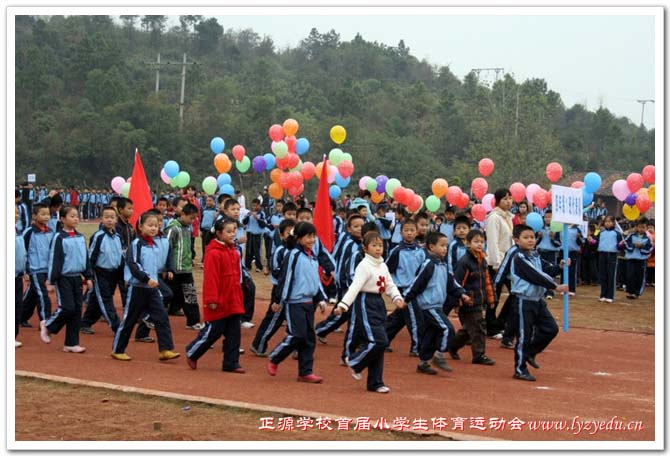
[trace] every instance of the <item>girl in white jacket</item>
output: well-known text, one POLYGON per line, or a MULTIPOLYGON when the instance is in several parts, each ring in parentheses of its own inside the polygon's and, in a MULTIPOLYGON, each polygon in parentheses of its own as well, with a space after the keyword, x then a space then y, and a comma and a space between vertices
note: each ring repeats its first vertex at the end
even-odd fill
POLYGON ((383 368, 384 352, 388 342, 385 325, 386 321, 386 307, 381 295, 385 293, 390 296, 397 307, 403 308, 405 304, 383 260, 383 241, 378 232, 368 232, 363 239, 363 249, 365 256, 356 268, 353 282, 335 310, 338 314, 351 309, 351 318, 347 334, 346 349, 349 356, 345 359, 353 379, 360 380, 362 371, 368 367, 367 390, 380 393, 387 393, 391 390, 383 382, 383 368), (352 347, 356 348, 354 352, 349 352, 352 347))

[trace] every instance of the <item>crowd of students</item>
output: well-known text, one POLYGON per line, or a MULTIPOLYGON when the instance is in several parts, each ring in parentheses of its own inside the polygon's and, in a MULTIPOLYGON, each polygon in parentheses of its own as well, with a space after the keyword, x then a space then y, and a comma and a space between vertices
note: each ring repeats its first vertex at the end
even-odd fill
POLYGON ((155 196, 155 208, 141 214, 135 227, 130 225, 134 205, 130 199, 114 195, 99 211, 101 222, 88 245, 76 228, 83 210, 53 192, 27 208, 21 191, 16 191, 16 337, 37 309, 41 341, 48 343, 65 327, 64 352, 83 353, 79 333, 94 334, 93 326, 102 317, 114 334, 111 356, 118 361, 132 360, 126 351, 130 339, 153 344, 150 331, 154 329, 161 362, 180 357, 174 346, 169 315, 185 317, 185 327, 198 333, 185 348, 187 365, 196 370, 198 361, 219 338, 224 337, 222 371, 244 374, 239 358, 241 330, 253 328, 256 288, 251 272, 252 266, 269 277, 272 284, 270 303, 249 350, 256 356, 268 358, 267 373, 276 377, 281 363, 292 354, 298 361, 298 381, 319 384, 323 379, 314 373, 314 353, 317 343, 328 343, 327 336, 347 324, 340 361, 357 381, 367 368, 367 390, 384 394, 390 391, 383 378, 384 357, 396 335, 406 326, 410 336, 409 355, 417 358, 416 373, 432 375, 453 371, 446 358, 460 359, 459 350, 469 343, 474 364, 489 366, 496 362, 486 355, 486 338, 501 340, 501 347, 514 349, 514 379, 535 381, 527 366, 538 368, 536 358, 559 332, 545 301, 558 292, 575 294, 580 273, 584 284, 601 284, 600 301, 613 303, 619 269, 625 264, 624 283, 628 299, 640 297, 649 278, 647 263, 653 251, 653 235, 648 220, 640 218, 627 231, 610 215, 589 225, 588 234, 573 225, 567 240, 551 230, 551 209, 543 210, 544 226, 538 233, 524 223, 530 206, 524 202, 514 209, 508 189, 495 192, 495 208, 483 223, 475 221, 467 210, 457 215, 451 206, 437 216, 422 211, 412 215, 396 203, 374 205, 365 190, 346 206, 332 201, 335 246, 330 253, 318 239, 310 205, 259 197, 252 200, 248 209, 230 195, 203 196, 200 201, 193 186, 180 195, 155 196), (202 237, 202 316, 193 274, 196 237, 202 237), (569 284, 556 283, 563 263, 570 266, 569 284), (284 325, 286 334, 279 344, 270 350, 271 337, 284 325), (119 316, 112 300, 118 287, 124 312, 119 316), (315 310, 325 311, 330 303, 332 312, 315 326, 315 310), (569 243, 570 257, 560 258, 561 242, 569 243), (455 312, 461 325, 457 332, 447 316, 455 312), (497 310, 504 285, 510 291, 501 309, 497 310), (53 313, 49 287, 55 287, 57 306, 53 313), (389 295, 395 309, 388 313, 383 294, 389 295))

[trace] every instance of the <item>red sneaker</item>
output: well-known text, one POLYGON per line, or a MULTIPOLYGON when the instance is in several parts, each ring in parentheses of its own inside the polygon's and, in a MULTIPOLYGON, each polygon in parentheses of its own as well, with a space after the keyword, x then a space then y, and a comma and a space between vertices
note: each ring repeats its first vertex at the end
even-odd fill
POLYGON ((322 383, 323 379, 321 379, 323 378, 313 374, 309 374, 309 375, 304 376, 300 376, 296 379, 300 382, 315 383, 322 383))
POLYGON ((191 369, 196 370, 197 368, 197 361, 195 360, 193 360, 187 356, 186 359, 186 361, 188 365, 191 369))
POLYGON ((278 365, 271 362, 269 362, 267 366, 267 371, 270 376, 276 376, 278 368, 278 365))

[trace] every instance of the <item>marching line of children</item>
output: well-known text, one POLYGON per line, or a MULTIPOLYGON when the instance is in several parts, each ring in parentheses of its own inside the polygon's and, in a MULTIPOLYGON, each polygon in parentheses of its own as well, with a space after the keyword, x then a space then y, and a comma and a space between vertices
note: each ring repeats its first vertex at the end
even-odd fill
MULTIPOLYGON (((37 305, 40 318, 40 338, 46 343, 65 326, 64 352, 83 353, 78 332, 93 333, 90 327, 102 316, 115 334, 111 356, 118 360, 131 360, 126 350, 133 327, 138 326, 136 340, 152 342, 147 329, 156 329, 160 361, 179 357, 174 348, 168 314, 186 316, 186 327, 200 332, 186 348, 188 365, 195 370, 199 358, 223 335, 223 371, 245 373, 239 363, 241 328, 253 328, 255 286, 248 270, 254 260, 257 271, 269 272, 273 287, 270 304, 251 346, 253 354, 269 357, 267 372, 275 377, 280 363, 292 353, 297 352, 299 382, 321 383, 323 379, 312 372, 316 338, 326 344, 325 336, 348 321, 341 359, 355 379, 368 367, 368 390, 386 394, 390 389, 382 380, 384 353, 395 336, 406 324, 411 337, 410 355, 419 357, 418 373, 437 375, 429 363, 445 371, 452 371, 443 354, 459 359, 458 350, 470 342, 473 364, 494 365, 485 353, 486 332, 483 311, 494 304, 494 292, 484 253, 485 233, 471 229, 469 218, 450 218, 429 233, 429 215, 420 212, 411 218, 401 208, 394 224, 379 222, 386 208, 377 208, 378 221, 364 223, 370 214, 366 205, 360 205, 340 224, 333 209, 334 226, 346 225, 330 255, 317 238, 310 209, 280 202, 267 223, 257 200, 252 201, 252 211, 240 222, 240 203, 226 195, 219 195, 216 218, 213 212, 213 198, 206 201, 207 221, 202 224, 204 245, 203 324, 192 273, 192 225, 198 215, 198 208, 180 197, 174 200, 176 218, 167 223, 166 236, 162 236, 162 210, 154 209, 139 216, 137 236, 128 222, 133 212, 132 201, 118 197, 115 207, 103 208, 100 230, 94 234, 87 250, 84 237, 76 231, 78 212, 74 207, 60 206, 56 230, 50 229, 51 212, 43 203, 32 205, 33 224, 17 235, 16 292, 16 336, 21 323, 31 317, 26 310, 37 305), (268 355, 268 342, 285 320, 287 326, 285 339, 268 355), (323 312, 327 302, 338 303, 330 316, 314 327, 314 312, 318 306, 323 312), (112 302, 116 286, 122 294, 124 310, 120 321, 112 302), (262 237, 270 239, 270 261, 266 268, 261 258, 262 237), (47 286, 54 285, 59 306, 52 315, 47 286), (380 295, 386 291, 397 307, 388 315, 380 295), (447 316, 456 307, 461 326, 457 333, 447 316), (89 291, 86 311, 82 317, 82 277, 89 291), (30 274, 30 286, 23 295, 23 273, 30 274), (164 300, 165 278, 174 297, 164 300), (329 278, 336 279, 327 292, 322 284, 329 278), (444 233, 448 229, 453 234, 452 242, 444 233)), ((557 285, 553 279, 560 272, 555 265, 560 236, 549 231, 550 216, 545 215, 545 227, 536 236, 531 227, 518 224, 513 233, 515 245, 507 252, 493 283, 509 280, 511 315, 502 345, 515 350, 514 379, 534 381, 526 366, 538 367, 535 358, 559 332, 544 300, 552 290, 574 293, 576 273, 571 275, 569 285, 557 285)), ((602 301, 613 302, 617 252, 624 248, 627 264, 627 297, 636 299, 644 289, 644 269, 653 245, 647 234, 647 221, 643 217, 625 240, 609 216, 602 231, 588 239, 598 250, 602 301)), ((578 247, 583 240, 579 229, 572 226, 567 243, 578 247)), ((570 253, 570 270, 580 259, 570 253)), ((17 205, 16 220, 21 219, 21 210, 17 205)))

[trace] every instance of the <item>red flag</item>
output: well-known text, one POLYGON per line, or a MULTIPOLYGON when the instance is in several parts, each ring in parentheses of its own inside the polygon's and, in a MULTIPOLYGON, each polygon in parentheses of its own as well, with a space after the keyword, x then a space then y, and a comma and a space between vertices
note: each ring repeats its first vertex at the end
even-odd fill
POLYGON ((141 214, 145 212, 153 207, 151 193, 138 150, 136 148, 131 184, 128 197, 132 200, 134 209, 132 217, 129 219, 129 223, 134 227, 141 214))
POLYGON ((335 240, 334 235, 333 220, 329 192, 329 186, 327 178, 328 168, 326 157, 324 156, 319 185, 316 199, 314 213, 314 224, 319 238, 321 242, 328 251, 332 252, 335 240))

